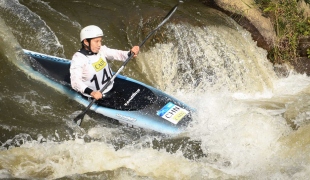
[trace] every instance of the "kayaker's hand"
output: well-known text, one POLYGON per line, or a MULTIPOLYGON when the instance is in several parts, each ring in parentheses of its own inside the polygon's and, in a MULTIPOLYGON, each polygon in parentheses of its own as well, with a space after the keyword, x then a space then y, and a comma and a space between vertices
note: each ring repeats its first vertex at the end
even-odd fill
POLYGON ((90 94, 94 99, 98 100, 102 98, 102 93, 99 91, 94 91, 90 94))
POLYGON ((132 46, 131 52, 134 53, 134 57, 136 57, 138 55, 139 51, 139 46, 134 46, 133 48, 132 46))

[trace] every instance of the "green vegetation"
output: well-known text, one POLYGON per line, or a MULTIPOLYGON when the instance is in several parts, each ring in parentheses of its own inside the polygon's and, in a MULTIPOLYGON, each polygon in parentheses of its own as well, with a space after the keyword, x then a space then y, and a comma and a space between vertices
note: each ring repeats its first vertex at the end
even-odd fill
POLYGON ((310 49, 307 49, 307 57, 310 58, 310 49))
MULTIPOLYGON (((310 35, 310 21, 309 17, 304 17, 304 13, 302 9, 298 7, 298 0, 255 0, 255 2, 261 9, 264 13, 264 16, 270 17, 271 20, 274 25, 277 36, 277 38, 275 41, 275 45, 272 51, 273 52, 269 52, 269 59, 274 63, 282 63, 288 61, 294 61, 298 57, 297 50, 298 46, 299 38, 310 35)), ((305 2, 309 4, 310 0, 305 0, 305 2)), ((310 54, 310 50, 306 52, 310 54)))

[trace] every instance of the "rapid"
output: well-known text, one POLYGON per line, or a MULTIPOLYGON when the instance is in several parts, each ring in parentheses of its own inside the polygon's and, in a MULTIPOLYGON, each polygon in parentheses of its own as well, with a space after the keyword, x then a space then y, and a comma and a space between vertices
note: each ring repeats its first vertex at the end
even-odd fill
MULTIPOLYGON (((195 109, 194 120, 184 133, 174 136, 165 135, 140 129, 135 129, 116 124, 113 120, 107 119, 105 124, 95 120, 105 117, 89 112, 83 125, 86 135, 74 128, 71 121, 84 107, 60 92, 54 87, 48 86, 30 70, 29 59, 22 52, 23 48, 38 52, 70 59, 75 51, 80 48, 79 33, 82 27, 92 24, 100 26, 104 32, 104 44, 111 48, 126 49, 138 44, 162 19, 177 2, 172 0, 167 1, 137 0, 132 1, 80 0, 53 1, 45 0, 0 0, 0 171, 0 178, 43 179, 189 179, 305 179, 310 176, 310 124, 310 79, 307 75, 299 74, 288 68, 285 74, 269 62, 266 51, 258 47, 252 39, 251 34, 238 25, 229 17, 215 10, 204 6, 198 1, 185 1, 166 25, 142 47, 139 56, 128 64, 123 74, 151 85, 181 100, 195 109)), ((122 64, 118 62, 111 62, 114 72, 122 64)))

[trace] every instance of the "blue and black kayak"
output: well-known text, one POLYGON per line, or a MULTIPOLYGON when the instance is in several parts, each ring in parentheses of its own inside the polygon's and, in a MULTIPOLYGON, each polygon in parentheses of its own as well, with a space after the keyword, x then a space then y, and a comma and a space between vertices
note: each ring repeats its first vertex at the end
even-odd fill
MULTIPOLYGON (((122 75, 117 75, 114 81, 114 87, 110 92, 106 94, 104 98, 95 102, 90 109, 95 112, 116 120, 120 123, 128 126, 141 128, 167 134, 178 134, 184 131, 184 130, 192 120, 191 114, 192 110, 190 107, 173 97, 155 88, 133 79, 122 75)), ((80 103, 86 107, 89 105, 90 101, 88 98, 73 90, 70 85, 70 74, 69 70, 70 66, 70 60, 23 49, 24 53, 31 57, 31 68, 40 75, 44 82, 60 91, 80 103)))

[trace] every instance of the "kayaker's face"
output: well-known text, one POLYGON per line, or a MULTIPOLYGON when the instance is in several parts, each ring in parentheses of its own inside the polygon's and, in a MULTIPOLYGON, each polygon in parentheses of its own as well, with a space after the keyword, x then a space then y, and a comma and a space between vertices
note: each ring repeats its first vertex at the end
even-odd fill
MULTIPOLYGON (((92 52, 94 53, 98 53, 100 49, 100 48, 102 45, 101 40, 102 42, 102 37, 98 37, 91 39, 90 44, 91 42, 90 47, 92 52)), ((87 44, 85 45, 88 45, 88 42, 83 42, 87 44)))
POLYGON ((91 51, 94 53, 98 53, 102 44, 101 41, 102 41, 102 37, 96 37, 98 38, 94 38, 90 41, 91 45, 91 51))

